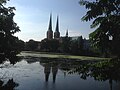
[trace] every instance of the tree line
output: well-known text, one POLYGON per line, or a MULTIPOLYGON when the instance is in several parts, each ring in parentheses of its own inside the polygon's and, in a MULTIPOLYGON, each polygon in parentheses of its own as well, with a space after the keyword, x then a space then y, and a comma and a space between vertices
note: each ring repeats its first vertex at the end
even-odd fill
POLYGON ((96 53, 90 46, 90 44, 89 40, 83 39, 83 37, 81 36, 77 37, 76 39, 72 39, 72 37, 61 37, 58 41, 57 39, 53 39, 49 40, 50 39, 44 39, 40 42, 33 40, 32 39, 27 42, 25 42, 24 50, 26 51, 26 50, 30 51, 34 51, 47 52, 63 53, 66 54, 80 55, 84 55, 95 56, 99 55, 97 51, 96 53), (87 47, 86 45, 87 43, 87 47))

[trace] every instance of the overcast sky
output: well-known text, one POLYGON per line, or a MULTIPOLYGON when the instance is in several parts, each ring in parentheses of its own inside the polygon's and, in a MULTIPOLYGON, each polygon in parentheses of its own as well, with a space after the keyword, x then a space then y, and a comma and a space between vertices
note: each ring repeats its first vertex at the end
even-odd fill
POLYGON ((16 7, 15 15, 14 20, 17 23, 21 30, 22 31, 14 35, 18 36, 21 39, 25 41, 28 41, 29 39, 33 39, 37 41, 39 41, 46 37, 46 33, 48 28, 49 20, 50 13, 52 12, 52 26, 54 32, 55 30, 56 23, 57 17, 58 14, 59 16, 59 24, 61 35, 61 36, 65 36, 65 33, 68 28, 69 36, 77 36, 81 35, 86 38, 88 38, 89 33, 92 32, 92 28, 91 30, 90 27, 91 22, 82 22, 81 19, 82 16, 85 15, 86 11, 86 9, 82 6, 79 5, 79 0, 10 0, 7 5, 16 7))

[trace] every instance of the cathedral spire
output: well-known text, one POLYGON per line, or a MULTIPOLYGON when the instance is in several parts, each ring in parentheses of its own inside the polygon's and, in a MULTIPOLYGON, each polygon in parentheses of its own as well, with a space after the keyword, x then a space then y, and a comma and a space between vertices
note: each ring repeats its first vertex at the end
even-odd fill
POLYGON ((53 35, 52 26, 52 14, 50 14, 50 18, 49 25, 47 33, 47 39, 53 39, 53 35))
POLYGON ((54 33, 54 37, 55 39, 59 39, 60 38, 59 25, 59 19, 57 15, 57 17, 56 28, 54 33))
POLYGON ((66 37, 68 37, 68 28, 66 32, 66 37))
POLYGON ((59 32, 59 17, 57 15, 57 19, 56 28, 56 30, 54 31, 59 32))
POLYGON ((49 26, 48 31, 52 31, 52 14, 51 12, 50 17, 49 26))

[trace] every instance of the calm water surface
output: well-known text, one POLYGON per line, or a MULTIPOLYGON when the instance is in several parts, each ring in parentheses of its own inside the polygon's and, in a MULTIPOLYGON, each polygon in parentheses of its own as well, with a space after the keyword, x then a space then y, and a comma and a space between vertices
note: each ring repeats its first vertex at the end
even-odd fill
POLYGON ((79 65, 81 62, 76 61, 76 62, 64 60, 65 61, 57 60, 49 60, 38 58, 22 58, 21 61, 20 61, 13 65, 6 61, 4 64, 0 64, 0 77, 1 81, 4 81, 4 83, 7 83, 9 79, 13 79, 14 82, 18 84, 16 88, 15 86, 15 90, 120 90, 120 82, 112 80, 112 84, 109 79, 107 80, 95 80, 95 78, 91 76, 84 75, 84 73, 82 73, 83 75, 81 76, 81 73, 77 72, 76 69, 79 65))

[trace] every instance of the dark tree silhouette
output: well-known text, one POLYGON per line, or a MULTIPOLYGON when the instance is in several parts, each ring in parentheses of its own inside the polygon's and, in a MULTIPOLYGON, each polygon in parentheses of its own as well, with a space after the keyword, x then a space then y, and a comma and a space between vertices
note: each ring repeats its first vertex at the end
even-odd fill
POLYGON ((58 51, 59 45, 59 41, 55 39, 47 40, 49 39, 45 39, 41 41, 41 49, 40 47, 41 51, 43 51, 56 52, 58 51))
POLYGON ((5 4, 10 0, 0 0, 0 55, 4 55, 5 57, 9 57, 10 55, 10 57, 15 55, 20 52, 19 51, 19 50, 17 46, 15 45, 17 44, 19 40, 18 38, 14 36, 15 33, 20 31, 19 27, 17 25, 14 21, 13 18, 15 14, 14 13, 15 7, 5 7, 5 4))
POLYGON ((4 82, 0 80, 0 90, 15 90, 15 86, 16 88, 19 84, 15 82, 14 81, 13 79, 9 79, 7 83, 5 85, 4 82))
POLYGON ((91 28, 96 28, 96 30, 89 35, 91 42, 92 40, 92 45, 97 48, 98 48, 103 52, 105 53, 103 54, 109 54, 107 53, 111 51, 111 53, 115 55, 120 56, 120 47, 119 49, 120 43, 120 0, 96 0, 89 2, 91 1, 84 0, 80 0, 80 5, 81 5, 85 6, 86 10, 87 8, 88 10, 85 16, 83 16, 82 20, 85 21, 89 21, 93 20, 93 22, 91 26, 91 28))
POLYGON ((31 39, 29 41, 25 43, 25 50, 34 51, 38 49, 38 42, 31 39))
POLYGON ((71 38, 66 36, 67 37, 62 37, 61 40, 62 38, 60 45, 60 51, 63 53, 70 53, 70 48, 71 38))

